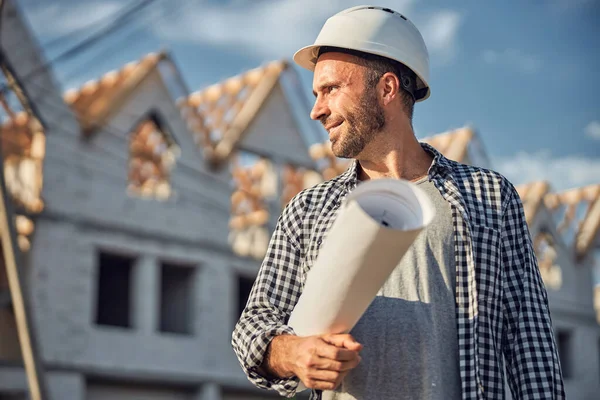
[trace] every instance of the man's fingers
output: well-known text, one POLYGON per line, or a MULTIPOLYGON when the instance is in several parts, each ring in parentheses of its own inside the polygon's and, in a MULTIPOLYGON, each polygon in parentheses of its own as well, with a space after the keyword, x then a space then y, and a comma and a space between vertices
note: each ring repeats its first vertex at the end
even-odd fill
MULTIPOLYGON (((351 370, 357 366, 360 361, 360 357, 357 351, 350 350, 346 348, 333 345, 319 337, 312 337, 305 340, 302 350, 297 352, 298 356, 295 360, 293 371, 302 381, 309 388, 324 390, 332 390, 336 388, 348 373, 351 370)), ((350 343, 352 339, 349 337, 331 340, 337 343, 343 343, 344 340, 350 343)))
POLYGON ((337 388, 346 376, 348 373, 348 371, 343 372, 321 371, 317 371, 312 374, 306 377, 303 382, 308 388, 324 390, 333 390, 337 388))
POLYGON ((360 355, 352 360, 348 361, 338 361, 325 358, 320 358, 319 364, 317 368, 326 370, 335 371, 341 372, 348 371, 356 367, 360 361, 360 355))
POLYGON ((326 342, 337 347, 342 347, 354 351, 358 351, 362 350, 362 345, 355 340, 350 334, 328 334, 321 337, 326 342))
POLYGON ((307 388, 311 389, 324 390, 334 390, 336 389, 338 385, 336 382, 324 381, 309 379, 304 382, 303 382, 307 388))
POLYGON ((358 352, 354 351, 334 346, 334 345, 325 344, 318 347, 316 354, 321 357, 333 360, 340 361, 348 361, 356 359, 358 356, 358 352))
POLYGON ((337 380, 340 376, 341 372, 327 370, 323 370, 317 369, 319 370, 312 370, 306 375, 310 379, 324 381, 329 381, 333 382, 337 380))

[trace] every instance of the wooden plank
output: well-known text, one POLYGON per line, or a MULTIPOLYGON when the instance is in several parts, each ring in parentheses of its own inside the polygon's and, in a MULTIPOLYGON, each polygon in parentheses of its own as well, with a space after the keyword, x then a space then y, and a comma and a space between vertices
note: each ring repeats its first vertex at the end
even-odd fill
POLYGON ((0 150, 0 229, 1 243, 12 302, 21 350, 27 376, 31 400, 48 400, 44 370, 38 355, 36 337, 33 327, 26 296, 24 295, 23 282, 17 258, 21 255, 17 243, 17 238, 14 214, 10 198, 8 196, 4 179, 4 164, 1 149, 0 150))
POLYGON ((26 298, 24 294, 21 274, 17 262, 17 257, 20 253, 17 244, 17 238, 11 201, 8 197, 4 179, 4 165, 0 150, 0 233, 5 265, 16 322, 21 350, 27 375, 30 393, 32 400, 43 400, 48 399, 44 376, 44 372, 38 355, 33 328, 26 298))
MULTIPOLYGON (((20 346, 28 382, 30 400, 49 400, 45 378, 44 370, 38 356, 36 337, 32 323, 32 319, 28 307, 27 298, 24 294, 22 278, 18 264, 20 253, 18 246, 14 212, 11 200, 8 195, 4 178, 4 164, 1 146, 2 141, 0 141, 0 229, 1 243, 9 289, 10 297, 8 301, 12 303, 20 346)), ((4 18, 4 1, 0 0, 0 23, 4 18)))

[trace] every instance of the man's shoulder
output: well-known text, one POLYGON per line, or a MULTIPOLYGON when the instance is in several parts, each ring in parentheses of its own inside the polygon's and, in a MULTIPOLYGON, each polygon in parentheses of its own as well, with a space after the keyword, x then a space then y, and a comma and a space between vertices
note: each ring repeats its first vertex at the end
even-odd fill
POLYGON ((308 215, 316 213, 319 214, 332 198, 332 196, 340 190, 344 184, 342 174, 331 179, 320 183, 311 187, 304 189, 294 196, 283 209, 281 216, 282 221, 287 225, 301 225, 308 215))
POLYGON ((454 180, 458 186, 459 190, 467 200, 477 198, 477 202, 484 201, 490 203, 502 204, 502 209, 513 196, 519 196, 514 186, 504 175, 497 171, 487 168, 465 164, 453 161, 450 161, 452 168, 454 180))
POLYGON ((286 207, 286 209, 297 210, 305 210, 322 207, 330 197, 332 193, 340 189, 343 184, 343 177, 339 175, 331 179, 320 183, 311 187, 304 189, 292 198, 286 207))
POLYGON ((479 186, 484 186, 491 189, 500 189, 505 190, 510 189, 513 185, 504 175, 497 171, 487 168, 465 164, 453 161, 450 161, 452 166, 453 175, 457 183, 465 185, 465 184, 479 186), (489 186, 490 182, 494 185, 489 186))
POLYGON ((453 173, 460 178, 467 179, 479 177, 485 177, 499 180, 500 181, 507 181, 507 178, 503 176, 500 172, 484 167, 461 163, 456 161, 448 160, 452 167, 453 173))

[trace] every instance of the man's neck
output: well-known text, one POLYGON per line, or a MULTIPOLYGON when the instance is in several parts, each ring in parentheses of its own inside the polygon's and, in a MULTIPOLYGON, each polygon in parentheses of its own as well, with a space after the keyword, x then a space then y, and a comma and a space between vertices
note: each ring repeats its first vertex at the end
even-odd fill
POLYGON ((417 140, 413 135, 412 139, 402 141, 401 146, 398 142, 381 146, 377 149, 372 149, 369 153, 376 156, 357 157, 360 167, 358 174, 359 180, 387 178, 405 179, 406 180, 415 181, 427 175, 428 170, 432 163, 433 159, 432 155, 423 149, 417 140))

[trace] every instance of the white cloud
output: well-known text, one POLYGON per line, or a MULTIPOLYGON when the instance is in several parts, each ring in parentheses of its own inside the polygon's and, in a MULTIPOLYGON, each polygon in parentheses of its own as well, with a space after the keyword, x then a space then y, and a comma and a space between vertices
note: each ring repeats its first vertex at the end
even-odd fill
MULTIPOLYGON (((340 11, 351 6, 364 4, 363 0, 265 0, 239 3, 235 7, 209 4, 200 4, 173 19, 167 20, 156 26, 157 34, 167 40, 188 41, 235 47, 244 51, 254 51, 264 57, 275 58, 288 57, 301 47, 313 43, 320 29, 327 18, 340 11)), ((461 15, 454 11, 444 10, 425 15, 418 14, 414 9, 414 0, 380 0, 377 5, 391 8, 402 13, 415 22, 422 32, 433 59, 439 59, 445 63, 453 58, 457 50, 458 31, 462 21, 461 15)))
POLYGON ((117 1, 66 3, 58 3, 50 4, 25 6, 25 12, 34 31, 40 36, 57 36, 75 31, 94 24, 105 19, 113 14, 123 7, 122 3, 117 1))
MULTIPOLYGON (((231 6, 200 4, 171 20, 166 21, 158 27, 157 33, 171 40, 189 41, 237 47, 238 49, 253 50, 264 56, 271 57, 281 57, 288 56, 301 47, 314 42, 320 28, 327 18, 341 10, 356 5, 361 5, 364 1, 331 0, 327 1, 317 0, 264 0, 248 2, 231 6)), ((378 5, 390 7, 400 12, 406 12, 412 8, 413 0, 382 0, 378 5)))
POLYGON ((458 12, 447 10, 442 10, 434 13, 425 19, 422 30, 421 29, 429 51, 437 56, 440 63, 447 63, 453 60, 457 54, 459 49, 458 40, 458 35, 459 29, 462 23, 462 16, 458 12))
POLYGON ((502 51, 488 50, 483 51, 482 57, 485 62, 489 64, 498 64, 511 67, 526 73, 533 73, 537 71, 541 68, 541 61, 536 55, 527 54, 520 50, 512 48, 509 48, 502 51))
POLYGON ((593 139, 600 140, 600 122, 598 121, 592 121, 585 127, 584 131, 586 136, 593 139))
MULTIPOLYGON (((224 4, 216 4, 203 1, 189 2, 182 5, 175 1, 172 6, 180 9, 153 21, 151 27, 159 38, 164 41, 205 43, 220 46, 226 46, 243 52, 256 52, 260 57, 269 58, 289 57, 299 48, 313 42, 326 19, 345 8, 365 4, 363 0, 237 0, 224 4)), ((110 20, 110 16, 124 6, 117 0, 81 2, 64 0, 53 4, 43 3, 25 4, 25 11, 36 34, 41 37, 52 37, 75 31, 103 20, 110 20)), ((415 0, 380 0, 377 5, 391 8, 404 14, 419 26, 429 50, 432 64, 446 64, 456 56, 459 47, 458 36, 463 19, 460 13, 450 10, 440 10, 423 14, 414 9, 415 0)))
POLYGON ((577 156, 553 156, 549 150, 544 150, 534 153, 519 152, 514 157, 496 157, 492 159, 496 170, 504 175, 514 184, 521 184, 534 181, 545 180, 549 181, 554 189, 558 191, 600 182, 600 159, 596 158, 589 158, 577 156))

